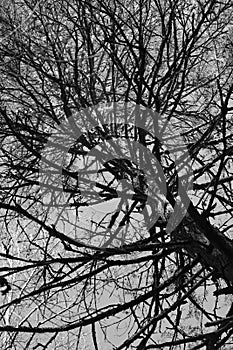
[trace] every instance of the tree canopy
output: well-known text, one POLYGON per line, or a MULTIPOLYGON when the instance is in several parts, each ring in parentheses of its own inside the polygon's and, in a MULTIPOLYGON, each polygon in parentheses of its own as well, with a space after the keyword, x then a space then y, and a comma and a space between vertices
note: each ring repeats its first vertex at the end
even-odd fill
POLYGON ((153 0, 35 1, 3 1, 0 7, 0 144, 0 217, 1 231, 0 254, 0 288, 1 294, 0 317, 1 349, 109 349, 119 350, 128 349, 231 349, 232 340, 233 311, 231 306, 233 290, 233 191, 233 83, 232 2, 212 0, 153 0))

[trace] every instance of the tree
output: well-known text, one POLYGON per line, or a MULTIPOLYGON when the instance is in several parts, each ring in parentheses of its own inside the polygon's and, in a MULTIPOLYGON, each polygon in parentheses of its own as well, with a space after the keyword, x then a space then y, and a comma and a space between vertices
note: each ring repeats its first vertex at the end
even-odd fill
POLYGON ((232 7, 230 1, 143 1, 51 1, 30 3, 25 0, 21 5, 30 16, 22 21, 11 8, 4 17, 4 40, 0 42, 1 98, 0 102, 1 128, 1 268, 0 286, 3 291, 0 323, 2 348, 7 349, 132 349, 229 349, 232 339, 232 317, 222 305, 224 300, 220 289, 232 287, 233 278, 232 253, 232 133, 232 43, 230 37, 232 29, 232 7), (210 305, 214 292, 216 302, 210 305))

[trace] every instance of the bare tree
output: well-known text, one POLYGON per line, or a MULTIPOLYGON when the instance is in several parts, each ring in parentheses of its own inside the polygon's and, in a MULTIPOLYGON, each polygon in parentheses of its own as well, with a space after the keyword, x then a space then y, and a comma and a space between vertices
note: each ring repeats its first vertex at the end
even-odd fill
POLYGON ((6 6, 1 16, 4 20, 0 29, 4 35, 0 45, 0 93, 1 243, 0 290, 2 294, 0 319, 1 345, 3 349, 157 349, 230 349, 232 340, 232 307, 226 307, 225 294, 232 295, 233 282, 232 203, 233 168, 232 123, 232 4, 229 0, 219 1, 147 1, 50 1, 30 2, 23 0, 19 7, 6 6))

